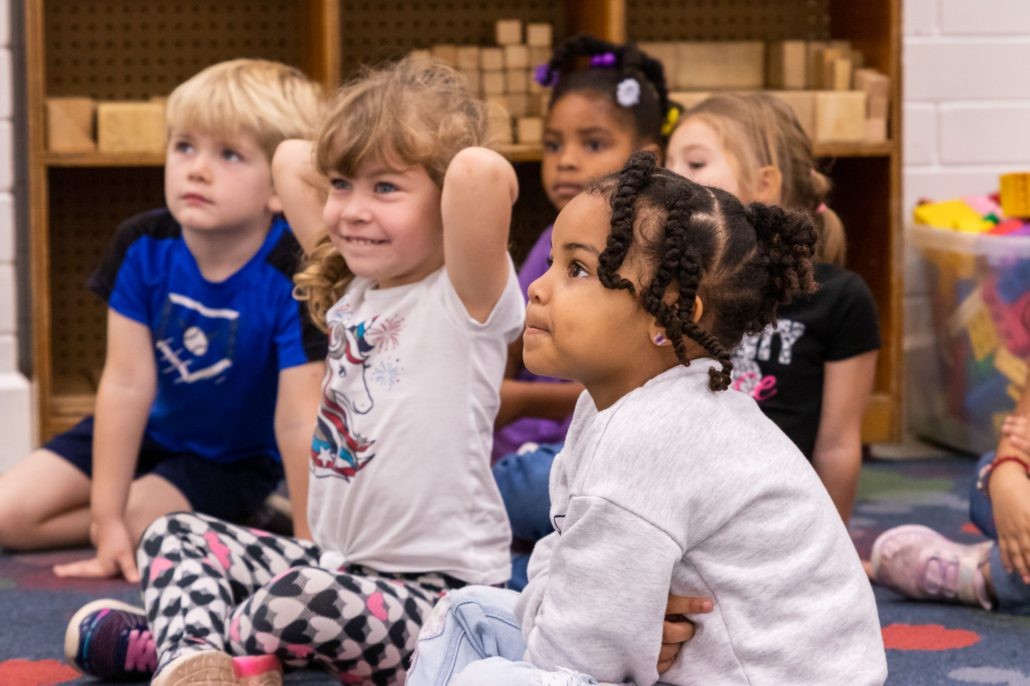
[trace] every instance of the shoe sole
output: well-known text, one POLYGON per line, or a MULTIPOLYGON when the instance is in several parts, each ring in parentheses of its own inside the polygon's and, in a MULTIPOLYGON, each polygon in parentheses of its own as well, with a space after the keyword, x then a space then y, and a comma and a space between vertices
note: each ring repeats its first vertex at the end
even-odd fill
POLYGON ((81 637, 80 630, 81 623, 86 616, 102 609, 107 609, 137 613, 145 616, 143 608, 112 599, 101 599, 87 604, 78 610, 69 621, 66 631, 64 646, 65 657, 72 667, 84 674, 75 662, 75 658, 78 653, 78 645, 81 637))
POLYGON ((152 681, 152 686, 282 686, 283 682, 282 672, 277 669, 254 675, 237 677, 232 657, 226 653, 211 650, 194 654, 183 659, 178 664, 172 663, 152 681))

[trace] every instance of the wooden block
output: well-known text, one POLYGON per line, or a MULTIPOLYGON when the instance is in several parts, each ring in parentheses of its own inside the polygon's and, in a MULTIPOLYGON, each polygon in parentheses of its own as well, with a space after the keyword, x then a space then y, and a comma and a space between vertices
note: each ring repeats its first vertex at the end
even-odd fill
POLYGON ((164 152, 166 144, 165 109, 163 103, 124 101, 122 102, 100 102, 97 108, 98 149, 102 152, 164 152))
POLYGON ((508 93, 506 97, 508 111, 512 117, 517 118, 530 116, 530 104, 531 98, 528 93, 521 92, 515 93, 508 93))
POLYGON ((820 91, 815 93, 815 122, 813 138, 815 142, 858 142, 866 139, 866 93, 859 91, 820 91))
POLYGON ((807 63, 807 47, 805 41, 793 40, 791 41, 773 41, 768 44, 766 59, 767 65, 767 87, 778 89, 804 89, 806 85, 807 63))
POLYGON ((831 90, 850 90, 852 81, 852 61, 848 58, 839 58, 833 60, 831 64, 831 80, 828 86, 831 90))
POLYGON ((529 56, 528 58, 530 67, 534 67, 538 65, 544 64, 550 61, 552 53, 552 49, 549 47, 535 46, 528 46, 529 56))
POLYGON ((829 41, 806 41, 806 80, 805 87, 810 89, 819 87, 822 75, 821 68, 821 56, 823 51, 830 47, 829 41))
POLYGON ((833 61, 843 58, 843 52, 838 48, 828 47, 817 51, 817 68, 818 72, 817 77, 816 88, 828 90, 832 90, 832 86, 834 78, 833 67, 833 61))
POLYGON ((685 109, 689 109, 706 99, 712 94, 706 91, 675 91, 669 93, 669 100, 679 104, 685 109))
POLYGON ((456 47, 456 67, 460 70, 479 70, 479 62, 480 48, 477 46, 463 46, 456 47))
POLYGON ((531 47, 539 47, 550 48, 553 43, 553 32, 551 23, 530 23, 526 25, 526 44, 531 47))
POLYGON ((478 95, 482 93, 481 72, 477 69, 470 70, 462 69, 461 72, 468 82, 469 91, 478 95))
POLYGON ((767 91, 770 95, 782 101, 790 107, 802 128, 810 138, 814 138, 815 122, 815 92, 803 90, 785 90, 783 91, 767 91))
POLYGON ((93 136, 96 107, 94 99, 83 97, 46 98, 46 109, 47 123, 46 134, 47 140, 46 149, 53 152, 87 152, 96 150, 96 143, 93 136))
POLYGON ((690 42, 677 44, 677 81, 679 90, 732 89, 760 89, 764 83, 765 71, 764 65, 765 47, 761 41, 722 41, 718 42, 690 42))
POLYGON ((872 119, 887 119, 889 110, 889 101, 887 97, 878 95, 874 96, 868 96, 866 117, 872 119))
POLYGON ((528 73, 526 68, 509 68, 504 71, 505 76, 506 92, 510 94, 515 93, 528 93, 529 85, 528 73))
POLYGON ((865 141, 870 143, 885 142, 887 139, 887 118, 870 118, 866 120, 866 130, 865 141))
POLYGON ((542 141, 543 125, 543 120, 539 117, 522 117, 517 119, 517 139, 519 143, 526 144, 538 144, 542 141))
POLYGON ((862 69, 856 69, 854 75, 854 86, 856 90, 860 90, 865 92, 871 97, 875 97, 879 96, 889 98, 890 92, 890 82, 887 76, 873 69, 864 68, 862 69))
POLYGON ((430 50, 423 49, 409 50, 408 57, 412 59, 428 59, 432 57, 432 54, 430 50))
POLYGON ((522 43, 522 22, 518 19, 503 19, 496 22, 495 28, 496 44, 503 46, 522 43))
POLYGON ((532 87, 533 82, 531 81, 531 86, 530 91, 526 94, 527 100, 527 105, 526 116, 543 116, 545 110, 541 104, 543 99, 539 96, 540 91, 534 91, 532 87))
POLYGON ((504 69, 504 51, 500 48, 482 48, 480 51, 480 68, 484 71, 498 71, 504 69))
POLYGON ((538 108, 541 116, 545 116, 549 110, 552 93, 551 89, 545 89, 544 91, 538 94, 539 102, 538 108))
POLYGON ((638 48, 646 54, 662 63, 668 87, 674 90, 680 87, 677 82, 678 75, 677 64, 677 43, 673 42, 643 42, 638 44, 638 48))
POLYGON ((517 45, 507 45, 503 46, 504 56, 505 69, 526 68, 529 66, 529 55, 527 46, 519 44, 517 45))
POLYGON ((434 58, 441 60, 449 65, 456 67, 457 65, 457 46, 452 44, 440 44, 432 46, 431 53, 434 58))
POLYGON ((481 81, 481 90, 484 95, 503 95, 506 91, 506 80, 504 71, 491 71, 489 72, 482 72, 481 81))
POLYGON ((512 119, 506 107, 506 98, 495 96, 488 96, 486 100, 487 106, 488 134, 496 143, 513 143, 512 119))

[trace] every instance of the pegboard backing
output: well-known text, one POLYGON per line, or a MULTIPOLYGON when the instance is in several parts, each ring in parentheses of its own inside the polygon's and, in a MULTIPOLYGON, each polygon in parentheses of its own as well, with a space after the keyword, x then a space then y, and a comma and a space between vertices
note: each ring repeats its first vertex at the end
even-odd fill
POLYGON ((399 0, 352 1, 342 0, 340 13, 343 75, 350 76, 362 64, 374 64, 386 59, 399 57, 411 49, 426 49, 437 44, 495 45, 495 23, 498 19, 517 18, 527 22, 547 22, 552 24, 556 42, 565 36, 565 3, 540 0, 469 0, 463 1, 441 0, 399 0))
MULTIPOLYGON (((828 0, 626 0, 627 38, 632 41, 733 40, 824 39, 829 37, 829 11, 828 0)), ((853 0, 860 3, 868 0, 853 0)))
POLYGON ((303 66, 302 45, 305 32, 302 20, 305 3, 298 0, 176 0, 128 0, 99 2, 76 0, 47 0, 45 12, 47 96, 84 95, 100 99, 144 99, 154 95, 166 95, 181 82, 214 62, 241 57, 260 57, 303 66))
POLYGON ((50 272, 53 387, 56 393, 93 393, 104 360, 106 307, 100 298, 86 289, 85 283, 99 263, 119 224, 131 215, 163 205, 163 170, 159 168, 132 168, 70 169, 56 168, 49 171, 50 203, 50 272))

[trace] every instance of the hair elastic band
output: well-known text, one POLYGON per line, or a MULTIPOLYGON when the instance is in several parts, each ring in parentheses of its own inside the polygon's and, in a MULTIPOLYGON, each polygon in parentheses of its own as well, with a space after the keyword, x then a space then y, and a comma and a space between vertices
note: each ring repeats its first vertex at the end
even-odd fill
POLYGON ((534 80, 540 85, 544 87, 550 87, 554 86, 557 80, 557 75, 551 68, 549 64, 545 63, 537 66, 534 71, 534 80))
POLYGON ((820 203, 820 205, 816 208, 815 213, 816 214, 822 214, 828 209, 826 204, 824 203, 820 203))
POLYGON ((679 120, 680 114, 680 110, 676 107, 669 107, 664 121, 661 130, 662 135, 667 137, 671 134, 679 120))
POLYGON ((617 59, 616 56, 613 52, 606 52, 591 56, 589 64, 591 68, 615 68, 617 59))

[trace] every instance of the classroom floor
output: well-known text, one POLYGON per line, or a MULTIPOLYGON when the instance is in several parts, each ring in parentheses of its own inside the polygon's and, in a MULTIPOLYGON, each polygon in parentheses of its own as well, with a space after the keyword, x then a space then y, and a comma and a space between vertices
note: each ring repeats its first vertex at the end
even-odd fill
MULTIPOLYGON (((889 685, 910 686, 953 684, 1002 684, 1012 686, 1030 686, 1030 658, 1026 647, 1030 639, 1030 619, 993 614, 970 608, 909 601, 879 587, 876 593, 890 670, 889 685)), ((49 571, 53 564, 85 556, 85 551, 0 556, 0 686, 48 686, 52 684, 87 684, 96 682, 83 678, 61 661, 64 627, 71 614, 84 603, 99 597, 113 597, 138 603, 138 592, 126 582, 58 581, 49 571)), ((896 524, 916 522, 926 524, 953 538, 970 541, 981 539, 968 520, 966 497, 974 461, 964 456, 902 461, 869 461, 864 468, 851 532, 860 553, 865 557, 878 532, 896 524)), ((325 684, 336 683, 320 672, 307 671, 288 674, 287 684, 325 684)))

